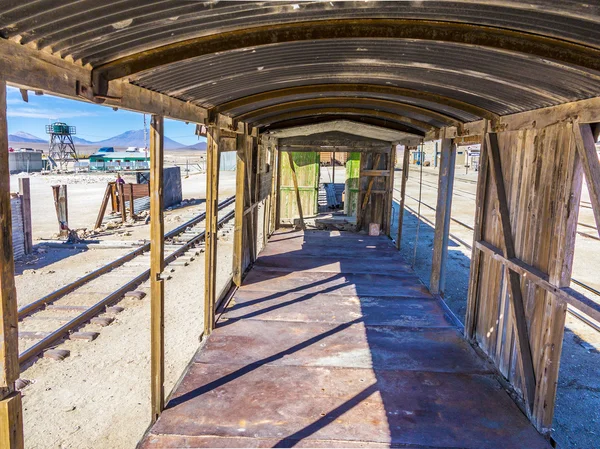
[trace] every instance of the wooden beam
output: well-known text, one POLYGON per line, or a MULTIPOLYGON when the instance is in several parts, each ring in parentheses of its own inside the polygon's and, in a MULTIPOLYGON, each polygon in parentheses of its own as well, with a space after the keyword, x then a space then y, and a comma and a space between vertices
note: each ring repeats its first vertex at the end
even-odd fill
POLYGON ((405 207, 406 187, 409 174, 410 160, 410 151, 409 147, 405 147, 403 157, 402 179, 401 186, 401 195, 399 208, 398 223, 398 229, 396 239, 396 247, 399 251, 401 247, 402 232, 404 211, 405 207))
POLYGON ((6 95, 6 83, 0 78, 0 236, 0 302, 0 447, 8 449, 23 449, 23 429, 22 410, 20 392, 15 391, 15 381, 19 378, 20 370, 18 355, 18 322, 17 299, 14 277, 14 259, 12 241, 12 218, 10 188, 10 177, 8 159, 8 137, 6 95))
POLYGON ((370 177, 365 195, 362 202, 361 207, 361 216, 364 211, 368 203, 370 198, 371 192, 376 176, 386 176, 384 175, 370 174, 372 173, 383 172, 386 170, 378 170, 377 168, 379 165, 381 159, 381 155, 379 153, 373 156, 373 170, 366 170, 361 173, 365 176, 369 176, 370 177))
POLYGON ((279 147, 281 151, 288 152, 321 152, 330 153, 332 150, 332 146, 336 151, 345 152, 371 152, 390 153, 389 145, 377 145, 369 146, 369 144, 363 145, 309 145, 311 144, 303 145, 288 145, 284 144, 279 147))
MULTIPOLYGON (((164 122, 161 116, 153 115, 150 124, 150 250, 151 314, 151 403, 152 423, 157 420, 164 408, 164 281, 161 277, 164 267, 164 231, 163 208, 163 175, 164 153, 164 122)), ((124 209, 124 197, 121 197, 123 211, 124 209)))
POLYGON ((583 166, 584 171, 589 194, 595 219, 597 231, 600 237, 600 162, 595 145, 595 141, 593 130, 589 124, 575 124, 573 128, 579 157, 583 166))
POLYGON ((303 231, 305 228, 304 219, 302 210, 301 199, 300 195, 295 167, 292 154, 291 152, 287 152, 290 168, 291 168, 292 178, 296 195, 297 205, 298 210, 300 219, 300 226, 303 231))
POLYGON ((113 183, 108 183, 105 192, 101 205, 96 221, 95 226, 95 230, 101 227, 109 201, 111 197, 113 187, 113 183))
MULTIPOLYGON (((524 396, 528 409, 529 414, 532 414, 536 391, 536 380, 533 361, 528 333, 527 322, 522 294, 519 273, 509 268, 509 296, 511 300, 511 308, 516 330, 515 335, 524 382, 524 396)), ((508 204, 501 165, 500 150, 496 133, 487 133, 486 139, 492 184, 494 188, 498 202, 502 238, 505 259, 515 259, 515 251, 511 231, 511 227, 508 204)))
POLYGON ((353 97, 357 94, 372 95, 390 95, 407 98, 411 98, 450 107, 476 116, 493 120, 497 119, 498 115, 486 109, 459 100, 434 93, 407 88, 376 84, 364 84, 333 83, 329 84, 319 84, 300 86, 271 90, 233 100, 219 105, 214 109, 222 114, 237 109, 246 108, 255 104, 280 98, 299 96, 313 95, 317 98, 328 93, 348 92, 353 97))
POLYGON ((484 138, 481 143, 480 160, 476 195, 473 238, 473 242, 469 276, 469 283, 467 305, 465 324, 465 336, 470 340, 474 340, 478 316, 479 282, 480 277, 479 273, 481 264, 481 255, 474 242, 481 241, 485 224, 485 199, 488 181, 488 151, 486 146, 487 139, 484 138))
POLYGON ((254 263, 257 257, 256 240, 255 215, 256 217, 255 208, 258 204, 255 200, 255 186, 252 180, 252 173, 254 165, 255 165, 253 151, 254 141, 251 136, 245 136, 245 143, 246 165, 246 205, 250 212, 246 220, 247 237, 250 256, 250 263, 254 263))
POLYGON ((19 178, 19 191, 21 198, 22 219, 24 231, 24 240, 25 254, 31 254, 33 245, 32 232, 31 201, 30 186, 30 178, 26 177, 24 178, 19 178))
POLYGON ((282 152, 277 149, 277 170, 276 174, 277 178, 276 183, 276 198, 275 225, 275 229, 279 229, 281 221, 281 210, 280 197, 279 193, 281 190, 281 181, 282 159, 282 152))
POLYGON ((92 71, 88 68, 66 61, 48 53, 41 51, 4 39, 0 39, 0 65, 11 68, 2 72, 7 82, 18 87, 39 91, 81 101, 90 102, 145 113, 162 115, 177 120, 193 122, 203 122, 208 114, 206 109, 132 84, 124 80, 111 82, 104 98, 95 98, 92 89, 92 71))
POLYGON ((445 284, 446 258, 447 259, 450 222, 456 155, 456 149, 451 139, 445 137, 441 142, 441 158, 439 170, 436 215, 433 248, 432 264, 430 282, 430 289, 431 293, 443 296, 445 284))
POLYGON ((368 170, 363 170, 361 171, 361 175, 365 176, 376 177, 386 177, 390 176, 390 174, 389 170, 385 169, 382 170, 378 169, 366 169, 368 170))
POLYGON ((347 102, 350 107, 355 107, 378 110, 385 110, 404 113, 420 115, 442 123, 448 126, 459 126, 463 123, 454 117, 429 109, 406 103, 384 99, 377 98, 335 97, 320 97, 318 98, 293 100, 259 108, 253 110, 236 116, 235 119, 250 123, 255 122, 260 123, 262 117, 267 117, 288 111, 301 108, 330 107, 337 107, 342 106, 347 102))
POLYGON ((69 232, 68 221, 68 214, 67 185, 54 185, 52 187, 55 206, 59 228, 59 235, 62 237, 68 237, 69 232))
POLYGON ((331 116, 337 119, 345 119, 349 117, 368 117, 380 119, 398 124, 403 124, 411 128, 415 135, 420 135, 424 132, 438 130, 435 126, 423 121, 407 117, 399 113, 377 110, 370 108, 342 107, 338 106, 336 107, 321 107, 307 108, 295 111, 283 112, 266 117, 261 118, 260 121, 249 123, 255 127, 265 127, 263 126, 275 127, 278 123, 300 118, 304 118, 308 117, 313 118, 321 116, 331 116))
POLYGON ((245 210, 244 210, 246 191, 246 160, 245 151, 246 139, 245 135, 238 135, 236 142, 237 149, 236 160, 236 188, 235 211, 234 237, 233 254, 233 281, 237 286, 241 286, 243 270, 244 248, 244 236, 245 210))
POLYGON ((204 325, 204 336, 207 337, 212 333, 215 323, 216 289, 217 242, 218 220, 218 194, 220 159, 219 153, 220 135, 220 129, 216 127, 209 127, 209 131, 207 134, 207 160, 206 183, 206 216, 205 251, 205 282, 204 325))
POLYGON ((329 39, 395 39, 446 42, 493 49, 547 59, 600 71, 600 50, 565 40, 504 28, 447 21, 392 18, 345 18, 325 20, 319 18, 318 20, 272 23, 261 26, 255 26, 202 36, 168 44, 128 55, 95 68, 95 79, 111 80, 128 77, 137 73, 192 58, 210 54, 289 42, 315 41, 329 39))
POLYGON ((392 208, 393 200, 393 190, 395 178, 395 167, 396 149, 396 145, 392 145, 391 150, 387 157, 390 173, 390 175, 387 179, 387 191, 385 194, 386 210, 384 214, 384 224, 383 229, 385 234, 391 238, 391 226, 393 207, 392 208))
POLYGON ((595 320, 600 322, 600 305, 584 295, 569 287, 559 287, 551 283, 547 274, 536 268, 516 258, 508 259, 503 255, 501 250, 486 242, 482 241, 477 241, 474 246, 478 249, 504 265, 511 270, 516 272, 537 286, 556 296, 557 300, 565 303, 584 313, 595 320))

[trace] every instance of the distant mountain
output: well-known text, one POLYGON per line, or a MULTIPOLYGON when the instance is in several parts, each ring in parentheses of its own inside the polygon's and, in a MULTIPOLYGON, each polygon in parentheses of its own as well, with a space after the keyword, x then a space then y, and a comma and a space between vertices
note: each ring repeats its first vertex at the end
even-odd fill
POLYGON ((184 147, 183 149, 189 150, 193 150, 206 151, 207 147, 207 143, 204 141, 203 141, 198 142, 198 143, 184 147))
MULTIPOLYGON (((102 146, 123 147, 144 147, 144 130, 131 130, 108 139, 93 143, 96 145, 102 146)), ((164 149, 178 149, 184 147, 184 145, 166 137, 164 137, 164 149)))
POLYGON ((12 142, 35 143, 45 143, 49 141, 46 139, 42 139, 38 137, 28 133, 20 131, 13 134, 9 134, 8 140, 12 142))
POLYGON ((79 137, 73 136, 73 140, 74 144, 79 145, 94 145, 95 143, 79 137))

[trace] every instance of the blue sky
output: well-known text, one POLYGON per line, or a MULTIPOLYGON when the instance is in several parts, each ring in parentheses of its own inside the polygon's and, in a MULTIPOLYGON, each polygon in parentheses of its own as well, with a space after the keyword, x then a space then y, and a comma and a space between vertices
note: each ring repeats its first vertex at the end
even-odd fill
MULTIPOLYGON (((7 109, 9 134, 23 131, 45 139, 45 125, 57 120, 64 122, 71 126, 76 126, 77 136, 91 141, 99 141, 122 133, 131 130, 143 129, 143 115, 138 113, 123 110, 113 111, 112 108, 48 95, 36 96, 33 92, 29 91, 29 103, 24 102, 18 89, 11 87, 7 87, 7 109)), ((170 120, 165 120, 165 135, 170 138, 185 145, 191 145, 199 142, 198 137, 194 135, 196 125, 170 120)), ((148 124, 150 118, 147 114, 148 124)))

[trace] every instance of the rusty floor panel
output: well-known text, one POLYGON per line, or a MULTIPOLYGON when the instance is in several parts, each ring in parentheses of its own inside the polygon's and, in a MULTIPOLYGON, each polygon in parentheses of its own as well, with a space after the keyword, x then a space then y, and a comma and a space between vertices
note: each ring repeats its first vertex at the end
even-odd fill
POLYGON ((323 232, 288 232, 275 234, 242 286, 235 295, 205 346, 198 352, 165 411, 141 443, 140 448, 241 447, 385 447, 440 448, 550 448, 549 444, 538 434, 492 375, 490 366, 480 358, 453 327, 442 303, 430 295, 385 238, 323 232), (337 258, 330 250, 332 245, 344 246, 337 258), (325 257, 317 256, 319 245, 329 250, 325 257))

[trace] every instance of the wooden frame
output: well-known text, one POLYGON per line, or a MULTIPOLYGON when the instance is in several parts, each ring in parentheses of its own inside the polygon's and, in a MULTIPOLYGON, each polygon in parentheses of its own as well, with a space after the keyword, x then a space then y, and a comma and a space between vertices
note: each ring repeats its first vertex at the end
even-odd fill
POLYGON ((23 436, 23 423, 21 399, 21 393, 15 390, 15 381, 19 378, 20 374, 18 347, 18 316, 16 291, 14 279, 14 258, 12 244, 12 222, 10 188, 10 179, 8 159, 8 134, 6 109, 6 83, 0 78, 0 233, 2 237, 0 241, 0 447, 8 449, 22 449, 24 445, 23 436))
POLYGON ((398 227, 396 239, 396 247, 399 251, 401 248, 402 231, 403 223, 403 219, 405 206, 406 188, 407 183, 409 175, 410 159, 410 147, 405 146, 403 157, 402 175, 401 190, 401 196, 399 205, 398 222, 398 227))
MULTIPOLYGON (((536 391, 536 380, 530 344, 524 305, 519 273, 509 268, 509 282, 510 286, 509 295, 511 302, 511 310, 516 327, 515 335, 519 352, 519 360, 523 376, 526 402, 528 413, 532 415, 536 391)), ((504 255, 506 259, 515 259, 515 252, 513 240, 511 233, 511 225, 509 211, 500 158, 500 151, 496 133, 486 133, 486 145, 492 183, 495 190, 499 206, 501 230, 504 255)))
POLYGON ((220 141, 220 129, 210 126, 207 135, 207 156, 206 185, 206 218, 205 241, 205 289, 204 312, 204 338, 209 336, 214 328, 215 322, 216 292, 217 237, 218 225, 218 193, 220 161, 219 147, 220 141))
MULTIPOLYGON (((151 239, 150 254, 151 264, 150 268, 151 272, 150 280, 151 284, 151 404, 152 422, 156 421, 164 408, 164 281, 161 277, 164 267, 164 231, 163 208, 163 180, 164 126, 163 117, 152 115, 150 129, 150 233, 151 239)), ((123 203, 121 209, 125 210, 123 197, 121 197, 123 203)))
POLYGON ((456 149, 451 139, 443 138, 441 146, 441 158, 439 172, 434 241, 430 282, 430 289, 431 293, 443 296, 445 281, 446 262, 448 250, 449 230, 450 226, 454 177, 456 156, 456 149))

